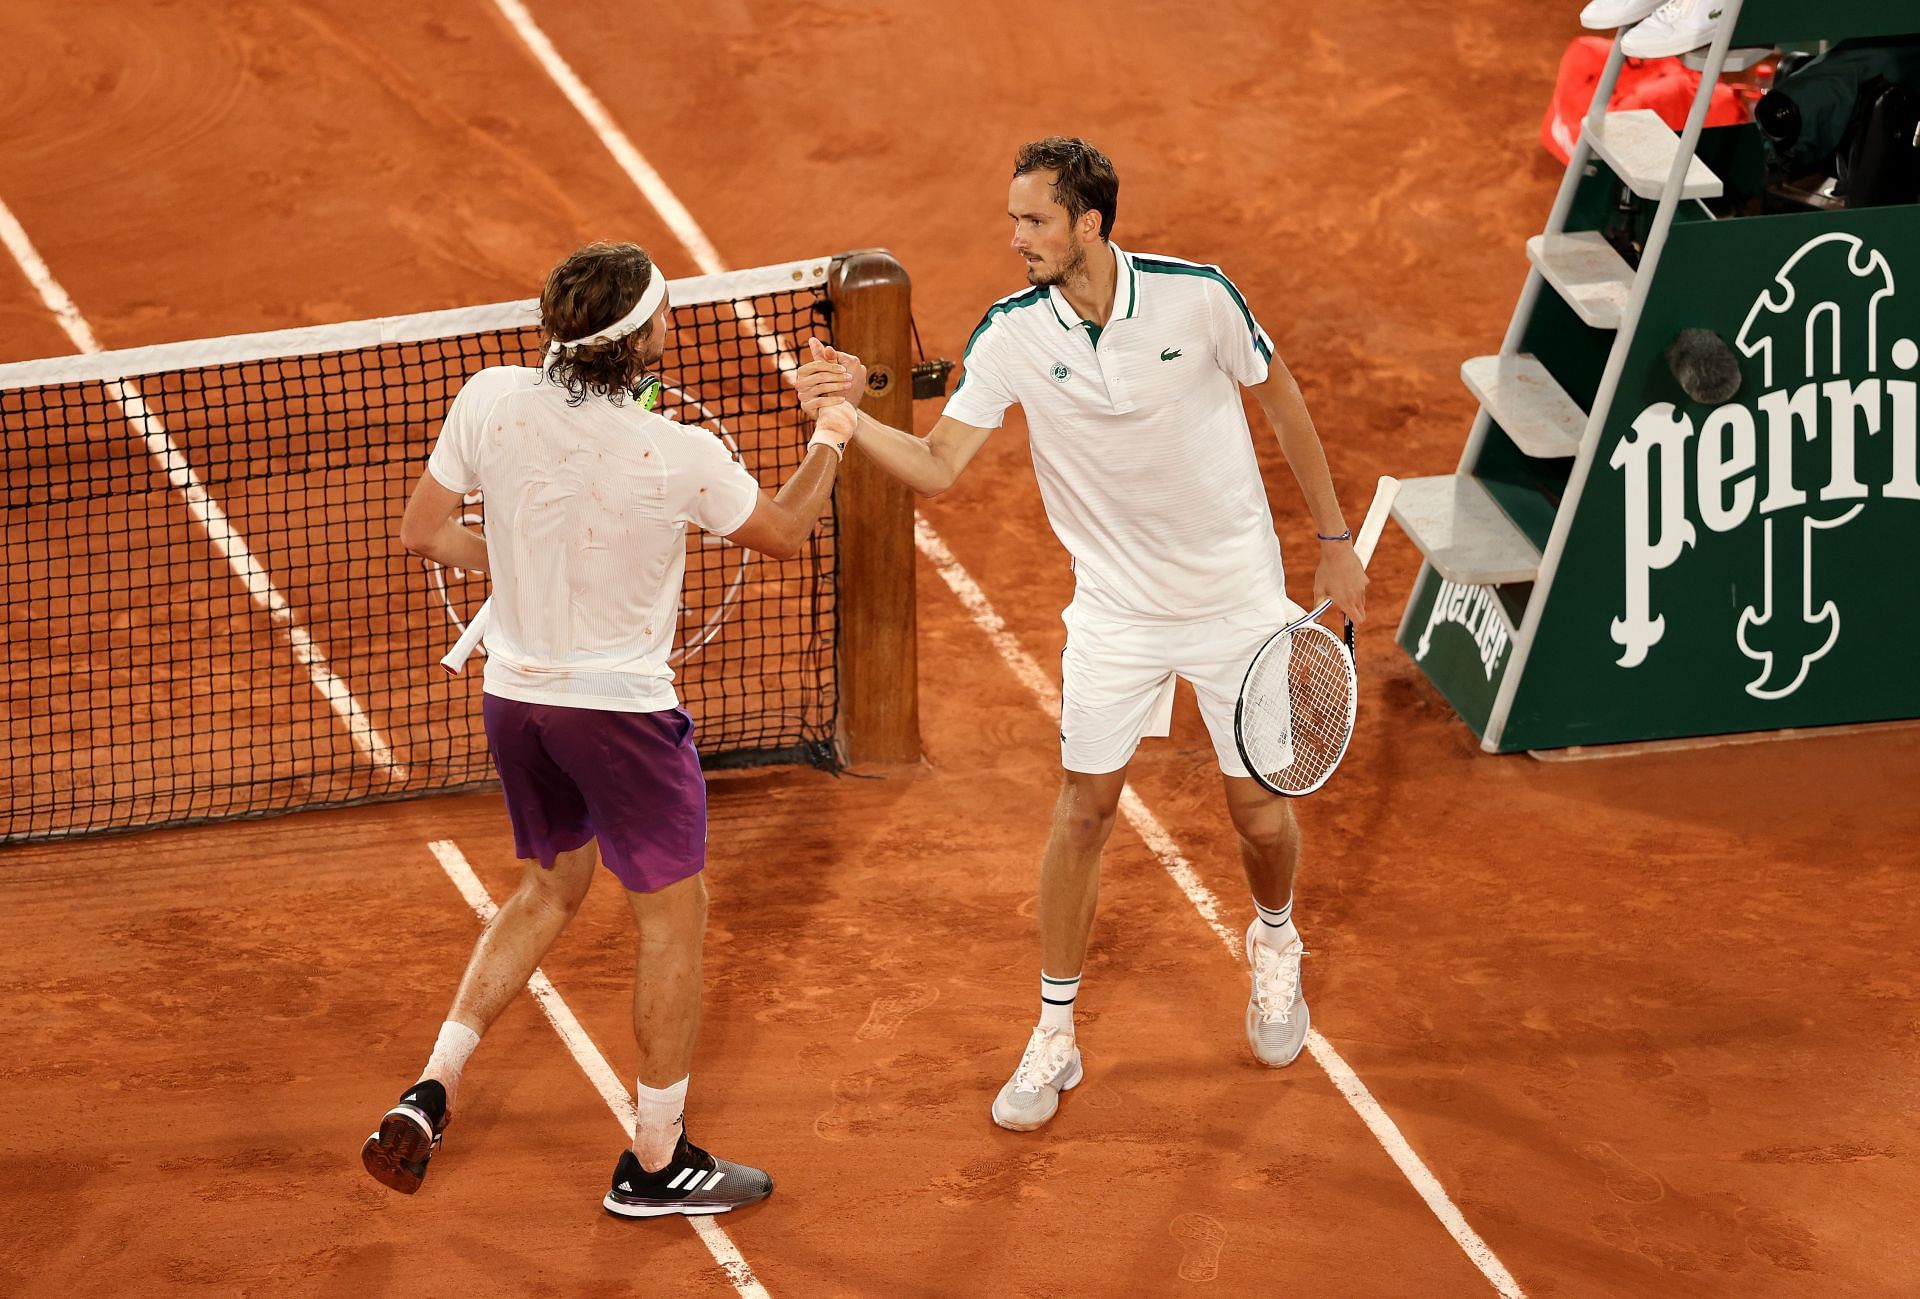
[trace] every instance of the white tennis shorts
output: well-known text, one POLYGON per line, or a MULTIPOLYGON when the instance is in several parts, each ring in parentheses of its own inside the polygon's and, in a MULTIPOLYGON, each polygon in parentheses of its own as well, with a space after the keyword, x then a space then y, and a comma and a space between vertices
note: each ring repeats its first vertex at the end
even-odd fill
POLYGON ((1233 713, 1252 656, 1272 634, 1305 612, 1281 594, 1263 605, 1220 619, 1177 623, 1130 622, 1070 605, 1062 614, 1068 633, 1062 660, 1062 764, 1065 769, 1090 775, 1115 771, 1128 765, 1142 738, 1169 734, 1175 682, 1182 677, 1192 684, 1222 772, 1228 776, 1248 777, 1235 742, 1233 713))

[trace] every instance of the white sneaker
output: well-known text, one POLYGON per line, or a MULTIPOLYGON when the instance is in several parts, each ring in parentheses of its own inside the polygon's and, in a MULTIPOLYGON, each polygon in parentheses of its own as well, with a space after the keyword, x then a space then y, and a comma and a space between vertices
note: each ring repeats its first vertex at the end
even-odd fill
POLYGON ((1251 975, 1252 991, 1246 1014, 1246 1034, 1254 1055, 1264 1064, 1278 1068, 1292 1063, 1304 1046, 1311 1021, 1302 990, 1301 967, 1304 947, 1297 938, 1284 949, 1275 949, 1257 940, 1261 921, 1256 917, 1246 933, 1246 955, 1251 975))
POLYGON ((1084 1075, 1073 1031, 1040 1026, 1034 1029, 1016 1072, 1000 1090, 991 1107, 995 1124, 1014 1131, 1033 1131, 1048 1122, 1057 1111, 1060 1093, 1077 1085, 1084 1075))
POLYGON ((1581 12, 1580 23, 1590 30, 1608 30, 1632 25, 1647 17, 1660 7, 1664 0, 1591 0, 1581 12))
POLYGON ((1667 0, 1652 15, 1629 31, 1622 39, 1622 50, 1628 57, 1644 59, 1676 57, 1711 43, 1730 8, 1722 0, 1667 0))

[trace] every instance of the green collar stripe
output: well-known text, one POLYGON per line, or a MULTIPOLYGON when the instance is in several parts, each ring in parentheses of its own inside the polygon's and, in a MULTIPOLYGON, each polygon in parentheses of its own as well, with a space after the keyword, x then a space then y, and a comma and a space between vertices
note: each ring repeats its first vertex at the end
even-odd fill
POLYGON ((963 363, 975 344, 991 324, 996 316, 1019 307, 1028 306, 1047 299, 1047 289, 1036 287, 996 303, 989 309, 970 337, 963 352, 963 363))

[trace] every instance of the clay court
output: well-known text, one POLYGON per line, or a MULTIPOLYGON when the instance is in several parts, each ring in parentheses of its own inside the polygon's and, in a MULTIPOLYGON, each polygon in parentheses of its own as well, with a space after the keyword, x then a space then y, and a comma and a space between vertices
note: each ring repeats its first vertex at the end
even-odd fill
MULTIPOLYGON (((497 902, 519 877, 497 792, 0 849, 0 1291, 10 1296, 765 1295, 778 1299, 1234 1295, 1766 1299, 1920 1293, 1913 1114, 1920 1099, 1918 730, 1891 727, 1574 762, 1488 755, 1392 639, 1420 556, 1391 528, 1374 563, 1358 732, 1338 776, 1299 808, 1308 843, 1297 897, 1317 1045, 1284 1072, 1257 1066, 1243 1041, 1245 887, 1208 737, 1183 687, 1171 738, 1143 746, 1113 843, 1078 1022, 1089 1075, 1042 1133, 1000 1131, 986 1111, 1031 1025, 1035 876, 1057 778, 1057 670, 1072 576, 1045 520, 1017 415, 951 493, 924 502, 916 592, 921 761, 831 773, 799 765, 711 773, 709 981, 689 1119, 703 1139, 774 1174, 772 1199, 705 1224, 615 1221, 597 1203, 626 1134, 575 1048, 632 1087, 632 925, 616 884, 601 879, 543 970, 578 1026, 569 1043, 531 995, 511 1007, 474 1058, 448 1142, 419 1196, 397 1197, 361 1171, 359 1143, 423 1058, 480 923, 455 881, 463 861, 497 902)), ((1448 472, 1475 415, 1458 366, 1499 339, 1562 170, 1539 147, 1539 122, 1574 24, 1575 0, 1074 6, 532 3, 532 17, 732 268, 884 245, 907 267, 926 350, 956 359, 987 303, 1022 286, 1001 209, 1013 149, 1055 131, 1096 140, 1122 174, 1117 241, 1222 266, 1239 284, 1306 393, 1351 515, 1379 476, 1448 472)), ((488 0, 82 6, 15 0, 0 22, 0 195, 105 349, 517 300, 584 240, 634 239, 681 277, 698 259, 488 0)), ((183 596, 177 673, 127 687, 270 755, 275 707, 185 685, 271 625, 212 624, 183 596)), ((327 580, 326 518, 274 532, 272 494, 224 502, 289 594, 327 580)), ((0 261, 0 363, 76 350, 32 280, 0 261)), ((223 580, 182 511, 163 494, 134 498, 157 583, 223 580)), ((1263 423, 1255 429, 1284 546, 1310 555, 1312 526, 1263 423)), ((324 722, 327 707, 287 656, 254 688, 324 722)), ((399 514, 415 465, 370 479, 366 509, 399 514)))

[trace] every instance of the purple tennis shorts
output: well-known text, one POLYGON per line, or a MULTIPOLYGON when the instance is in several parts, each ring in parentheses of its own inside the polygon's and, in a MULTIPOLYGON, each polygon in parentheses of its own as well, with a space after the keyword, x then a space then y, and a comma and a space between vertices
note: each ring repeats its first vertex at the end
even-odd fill
POLYGON ((693 740, 693 720, 683 708, 638 713, 526 703, 483 694, 483 718, 492 756, 503 786, 518 856, 551 869, 556 855, 598 839, 601 860, 630 892, 653 892, 702 871, 705 863, 706 788, 693 740))

